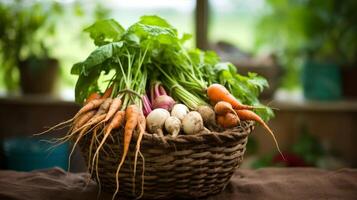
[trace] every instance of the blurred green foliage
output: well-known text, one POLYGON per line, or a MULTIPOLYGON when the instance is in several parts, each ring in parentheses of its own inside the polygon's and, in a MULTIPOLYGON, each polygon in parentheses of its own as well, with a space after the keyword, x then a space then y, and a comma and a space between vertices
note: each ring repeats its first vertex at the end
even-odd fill
POLYGON ((269 11, 262 16, 257 26, 257 45, 262 48, 263 47, 267 48, 275 52, 280 58, 282 65, 286 67, 286 74, 283 83, 286 88, 293 88, 297 86, 299 82, 299 74, 301 63, 301 59, 307 58, 317 60, 321 60, 344 64, 349 63, 355 63, 357 60, 357 13, 355 10, 357 7, 357 1, 353 0, 266 0, 269 6, 269 11))
POLYGON ((49 58, 49 53, 51 38, 56 34, 56 16, 63 14, 63 8, 59 3, 55 2, 45 4, 40 1, 34 1, 16 0, 11 2, 5 1, 0 1, 0 62, 3 75, 3 79, 7 89, 11 90, 16 88, 17 84, 17 74, 16 67, 18 67, 20 62, 24 61, 27 59, 35 57, 40 58, 49 58))
POLYGON ((302 129, 302 133, 300 134, 298 139, 296 143, 292 146, 291 151, 296 154, 302 157, 306 162, 315 166, 317 165, 317 163, 318 159, 326 155, 326 151, 323 147, 320 140, 314 136, 308 131, 307 127, 304 126, 302 129))
MULTIPOLYGON (((79 46, 86 49, 89 45, 83 44, 83 38, 79 36, 83 28, 94 20, 107 18, 111 12, 103 5, 98 1, 91 1, 89 5, 87 1, 79 0, 69 3, 61 3, 57 1, 18 0, 10 1, 0 0, 0 77, 0 85, 3 85, 9 91, 17 90, 19 78, 18 68, 20 63, 26 60, 44 60, 48 58, 54 58, 58 59, 62 62, 61 66, 68 65, 69 57, 65 53, 78 56, 80 53, 76 47, 79 46)), ((72 85, 75 83, 67 77, 69 73, 62 69, 61 74, 64 81, 72 85)), ((46 65, 35 65, 36 69, 42 67, 46 67, 46 65)))

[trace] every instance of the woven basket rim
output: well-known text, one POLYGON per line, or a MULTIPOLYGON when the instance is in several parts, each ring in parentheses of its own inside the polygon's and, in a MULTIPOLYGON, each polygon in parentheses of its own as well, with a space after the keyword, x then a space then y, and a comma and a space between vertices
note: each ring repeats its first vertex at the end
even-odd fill
MULTIPOLYGON (((191 135, 186 135, 182 134, 175 137, 168 135, 161 137, 158 135, 145 132, 143 136, 142 142, 145 142, 159 144, 166 146, 170 144, 174 144, 181 143, 179 144, 190 143, 202 143, 203 141, 214 140, 219 143, 230 141, 234 141, 248 136, 254 127, 254 121, 241 121, 242 126, 238 126, 233 128, 222 131, 213 131, 191 135)), ((138 139, 134 135, 134 140, 138 139)))

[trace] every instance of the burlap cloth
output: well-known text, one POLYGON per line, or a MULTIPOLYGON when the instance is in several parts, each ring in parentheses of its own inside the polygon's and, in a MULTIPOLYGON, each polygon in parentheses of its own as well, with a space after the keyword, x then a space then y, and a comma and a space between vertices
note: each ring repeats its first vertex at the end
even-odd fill
MULTIPOLYGON (((329 171, 311 168, 267 168, 258 170, 251 170, 243 169, 237 170, 230 183, 223 192, 218 195, 207 198, 211 200, 237 199, 241 200, 247 199, 251 200, 258 199, 297 199, 301 200, 312 199, 357 199, 357 169, 343 169, 335 171, 329 171)), ((0 199, 19 200, 29 199, 40 200, 81 200, 79 199, 93 200, 97 200, 97 185, 92 180, 87 185, 88 174, 82 173, 69 173, 57 168, 30 172, 0 171, 0 199)), ((102 193, 100 199, 111 199, 111 195, 102 193)))

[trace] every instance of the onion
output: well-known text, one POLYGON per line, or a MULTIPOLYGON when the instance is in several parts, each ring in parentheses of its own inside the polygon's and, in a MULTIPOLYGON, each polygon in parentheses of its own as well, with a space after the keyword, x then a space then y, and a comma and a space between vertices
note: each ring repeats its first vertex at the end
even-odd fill
POLYGON ((175 103, 174 99, 167 95, 160 95, 162 96, 157 96, 154 101, 152 105, 154 109, 158 108, 162 108, 169 111, 171 110, 175 103))

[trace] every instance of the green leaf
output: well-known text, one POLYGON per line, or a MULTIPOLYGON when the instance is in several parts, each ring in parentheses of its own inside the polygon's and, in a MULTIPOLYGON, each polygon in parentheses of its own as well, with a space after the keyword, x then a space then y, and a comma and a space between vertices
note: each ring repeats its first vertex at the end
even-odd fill
POLYGON ((89 94, 95 91, 98 91, 98 83, 97 83, 100 73, 100 71, 93 71, 88 74, 89 75, 81 74, 79 75, 75 88, 75 101, 78 103, 83 103, 83 101, 87 98, 89 94))
POLYGON ((180 42, 183 44, 187 41, 191 39, 192 38, 192 34, 184 33, 180 39, 180 42))
POLYGON ((71 70, 71 74, 75 75, 79 75, 81 73, 83 66, 83 62, 77 62, 79 63, 75 63, 72 67, 71 70))
POLYGON ((260 76, 259 76, 255 73, 253 73, 249 72, 248 75, 249 79, 247 79, 248 83, 257 88, 261 92, 263 91, 265 87, 268 88, 269 86, 269 85, 266 79, 260 76))
POLYGON ((125 30, 119 23, 112 19, 108 19, 106 20, 102 20, 98 21, 84 30, 84 31, 89 33, 91 38, 94 40, 95 45, 100 46, 109 43, 109 42, 118 41, 120 40, 125 30))
POLYGON ((167 21, 162 18, 159 17, 155 15, 146 15, 141 17, 139 23, 147 25, 158 26, 168 28, 174 29, 173 28, 167 21))
POLYGON ((221 63, 217 63, 214 68, 216 73, 220 73, 222 71, 228 71, 232 73, 232 74, 237 72, 236 71, 235 65, 234 67, 231 63, 227 62, 219 62, 221 63))
MULTIPOLYGON (((90 72, 93 68, 103 63, 108 59, 112 57, 117 52, 118 52, 123 45, 123 42, 115 42, 113 43, 107 44, 99 47, 92 52, 85 61, 81 62, 82 63, 77 63, 72 67, 71 72, 73 74, 77 74, 82 73, 86 74, 90 72)), ((99 71, 102 69, 98 69, 99 71)))

